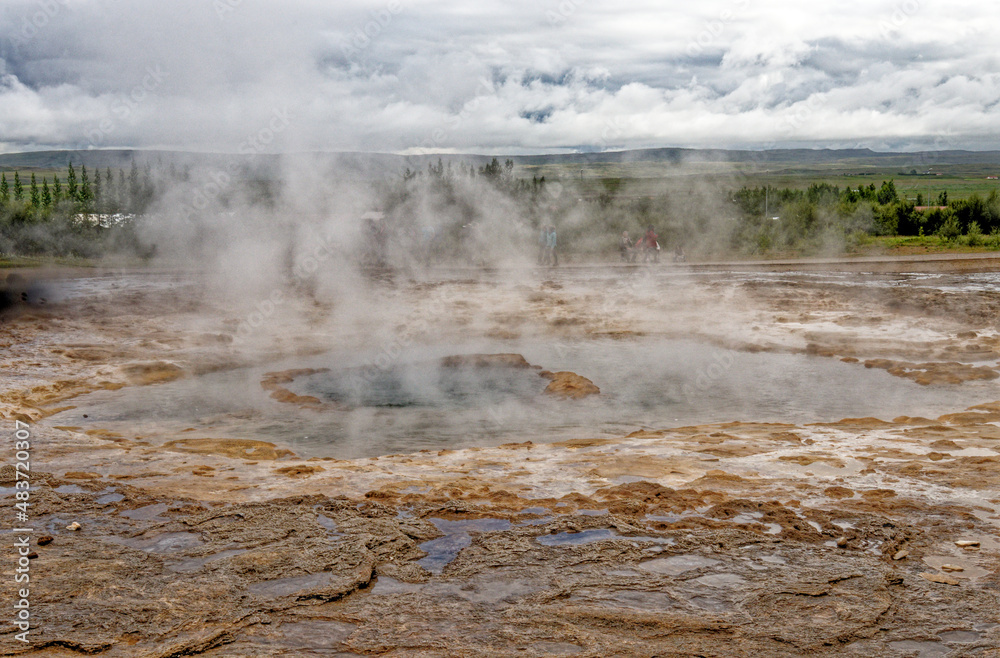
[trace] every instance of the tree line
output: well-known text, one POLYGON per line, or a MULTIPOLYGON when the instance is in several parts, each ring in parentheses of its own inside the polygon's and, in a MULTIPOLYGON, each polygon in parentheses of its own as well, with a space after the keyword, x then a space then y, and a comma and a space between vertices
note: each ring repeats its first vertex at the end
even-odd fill
POLYGON ((54 212, 85 213, 141 213, 150 203, 154 194, 151 171, 148 165, 141 170, 134 161, 128 173, 123 169, 113 170, 109 167, 103 172, 98 170, 92 174, 84 164, 78 173, 71 161, 68 166, 65 179, 53 174, 51 185, 47 176, 43 176, 40 182, 33 171, 26 182, 17 169, 9 180, 7 172, 0 172, 0 212, 8 215, 7 219, 22 220, 42 219, 54 212))
POLYGON ((33 172, 24 177, 19 170, 0 172, 0 255, 80 257, 96 257, 112 252, 139 254, 144 252, 136 236, 131 218, 145 211, 153 201, 155 190, 152 171, 148 165, 141 169, 134 161, 129 169, 90 170, 84 165, 78 169, 70 162, 64 175, 40 176, 33 172), (102 221, 110 216, 114 221, 102 221))
POLYGON ((889 180, 876 187, 874 183, 844 190, 827 183, 814 183, 805 190, 767 187, 743 187, 732 195, 732 202, 738 212, 739 219, 733 241, 753 245, 760 251, 801 246, 812 241, 839 236, 851 241, 863 236, 938 236, 947 242, 961 238, 972 246, 984 245, 986 236, 993 236, 993 242, 1000 242, 1000 193, 994 189, 985 198, 976 193, 963 200, 949 200, 947 191, 942 191, 936 198, 926 199, 919 193, 914 201, 900 197, 893 181, 889 180))

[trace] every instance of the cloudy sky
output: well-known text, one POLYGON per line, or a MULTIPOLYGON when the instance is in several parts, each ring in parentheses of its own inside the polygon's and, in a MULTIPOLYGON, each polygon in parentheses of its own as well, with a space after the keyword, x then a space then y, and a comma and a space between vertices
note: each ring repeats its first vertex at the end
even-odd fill
POLYGON ((413 0, 4 0, 0 9, 0 152, 57 148, 160 148, 231 152, 332 151, 532 153, 670 146, 762 148, 780 146, 870 147, 879 150, 1000 148, 1000 58, 993 34, 1000 23, 1000 4, 935 0, 844 0, 815 4, 753 0, 688 1, 618 0, 511 0, 488 2, 413 0))

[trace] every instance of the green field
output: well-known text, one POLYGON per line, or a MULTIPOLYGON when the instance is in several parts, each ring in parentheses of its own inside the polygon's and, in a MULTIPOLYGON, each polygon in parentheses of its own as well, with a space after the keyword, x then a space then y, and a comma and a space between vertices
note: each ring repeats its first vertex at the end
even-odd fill
POLYGON ((805 189, 815 183, 826 183, 845 189, 874 184, 878 188, 883 181, 893 180, 901 197, 915 202, 918 193, 923 195, 927 206, 943 191, 947 191, 950 200, 966 199, 975 193, 985 197, 993 190, 1000 189, 1000 180, 991 180, 986 177, 1000 175, 1000 164, 937 164, 930 168, 931 174, 909 172, 920 171, 915 163, 908 167, 878 164, 850 163, 835 163, 819 166, 773 165, 749 166, 739 163, 697 163, 675 165, 666 163, 639 162, 635 163, 527 165, 518 168, 518 175, 524 178, 535 176, 571 185, 584 197, 596 196, 606 191, 608 181, 616 181, 618 195, 628 197, 651 197, 689 186, 708 185, 729 189, 769 186, 775 188, 805 189))

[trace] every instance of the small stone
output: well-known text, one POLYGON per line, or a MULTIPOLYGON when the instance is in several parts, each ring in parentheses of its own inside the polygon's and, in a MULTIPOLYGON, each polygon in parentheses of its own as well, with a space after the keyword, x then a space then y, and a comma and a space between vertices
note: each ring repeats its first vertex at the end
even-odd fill
POLYGON ((944 574, 926 573, 920 573, 921 577, 930 582, 951 585, 959 585, 960 581, 950 576, 944 574))
POLYGON ((904 559, 909 556, 909 550, 903 549, 895 553, 892 559, 896 561, 904 559))
POLYGON ((572 534, 579 533, 580 531, 579 527, 573 526, 572 525, 567 527, 566 532, 572 534))
POLYGON ((72 531, 76 531, 80 530, 82 526, 77 522, 72 523, 66 527, 66 529, 72 531))
POLYGON ((966 540, 955 541, 955 545, 962 548, 978 548, 980 545, 980 541, 966 540))
POLYGON ((30 560, 35 559, 39 557, 39 553, 32 551, 26 557, 30 560))
POLYGON ((845 537, 839 537, 841 538, 837 539, 836 543, 838 547, 843 548, 847 546, 848 542, 847 538, 845 537))
POLYGON ((39 537, 37 541, 37 545, 42 546, 48 545, 54 541, 54 538, 51 536, 46 535, 46 536, 39 537))
POLYGON ((965 570, 962 566, 951 564, 944 564, 940 567, 942 571, 949 572, 962 572, 965 570))

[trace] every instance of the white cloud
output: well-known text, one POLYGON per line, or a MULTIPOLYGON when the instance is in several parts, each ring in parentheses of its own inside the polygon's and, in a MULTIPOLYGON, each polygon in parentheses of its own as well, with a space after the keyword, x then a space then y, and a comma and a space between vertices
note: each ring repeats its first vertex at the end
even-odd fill
POLYGON ((820 6, 733 0, 698 3, 592 0, 536 0, 480 5, 439 0, 291 1, 282 4, 189 0, 151 5, 113 0, 11 0, 0 17, 0 34, 4 34, 0 89, 0 147, 9 150, 82 145, 235 151, 278 110, 290 112, 290 127, 267 146, 271 150, 440 150, 504 152, 593 147, 879 144, 925 145, 946 134, 951 146, 999 148, 1000 57, 994 55, 988 26, 1000 19, 1000 9, 989 3, 933 3, 929 0, 850 1, 820 6), (135 103, 126 102, 147 77, 151 66, 163 71, 164 78, 135 103))

